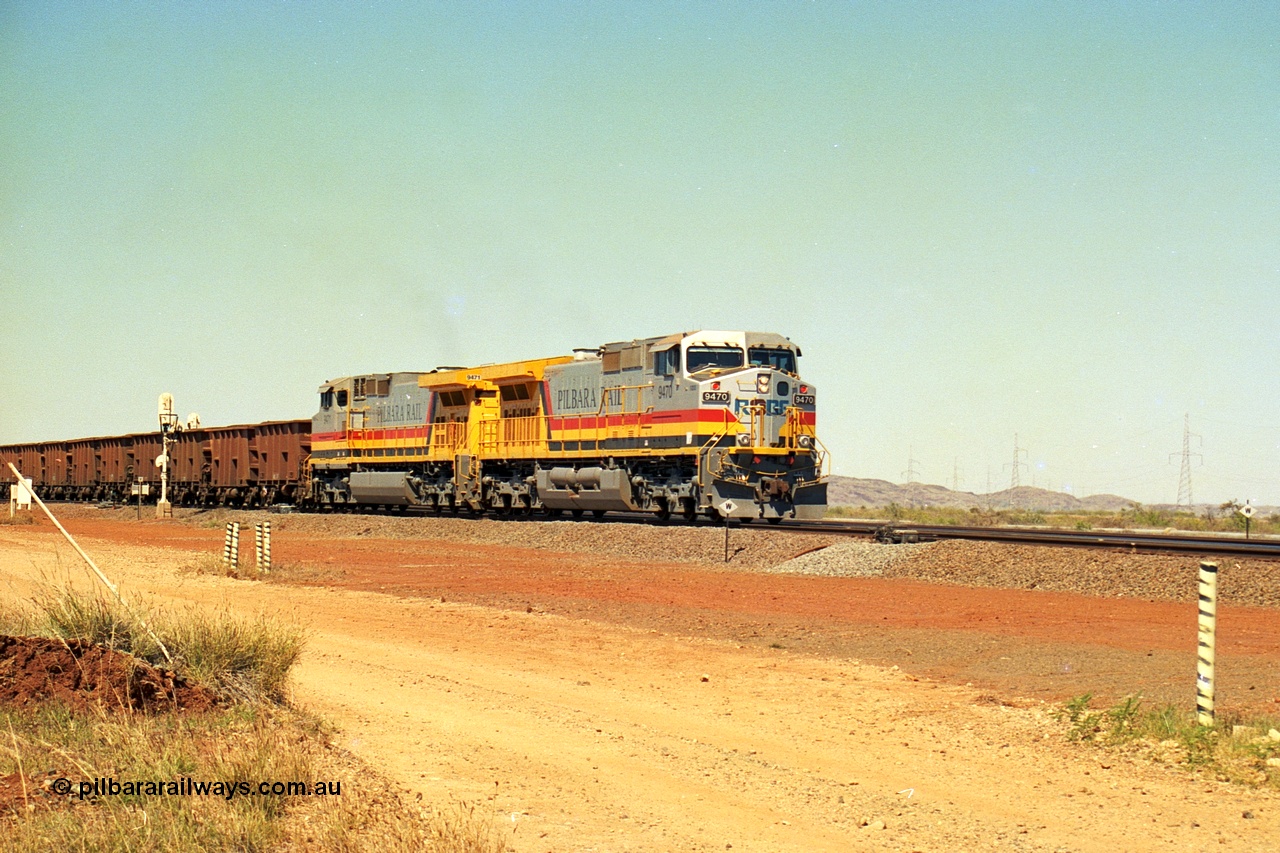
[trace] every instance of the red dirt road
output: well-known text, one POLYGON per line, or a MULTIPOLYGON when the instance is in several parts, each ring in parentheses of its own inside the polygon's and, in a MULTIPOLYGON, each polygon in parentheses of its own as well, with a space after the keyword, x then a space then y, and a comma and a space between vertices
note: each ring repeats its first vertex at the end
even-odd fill
MULTIPOLYGON (((732 639, 740 643, 895 665, 922 676, 982 686, 1003 694, 1057 700, 1089 692, 1104 700, 1139 692, 1152 702, 1192 701, 1197 637, 1195 603, 1095 597, 1039 590, 976 588, 884 578, 820 577, 735 571, 711 564, 643 562, 488 544, 420 539, 341 538, 328 540, 281 530, 273 538, 275 564, 310 569, 286 573, 292 583, 550 612, 676 634, 732 639)), ((1219 606, 1219 708, 1277 712, 1280 700, 1280 619, 1271 608, 1219 606)), ((220 553, 223 531, 180 524, 133 523, 79 513, 65 523, 71 531, 104 540, 220 553)), ((431 520, 423 519, 423 536, 429 535, 431 520)))

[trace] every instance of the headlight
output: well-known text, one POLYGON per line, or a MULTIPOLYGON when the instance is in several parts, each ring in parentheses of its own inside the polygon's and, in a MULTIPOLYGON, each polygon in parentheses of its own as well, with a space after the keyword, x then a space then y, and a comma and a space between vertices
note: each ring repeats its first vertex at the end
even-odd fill
POLYGON ((748 433, 739 433, 737 436, 736 441, 739 446, 745 447, 751 445, 751 435, 748 433))
POLYGON ((810 436, 806 435, 802 435, 798 437, 797 442, 798 446, 805 449, 808 449, 812 447, 813 442, 810 436))

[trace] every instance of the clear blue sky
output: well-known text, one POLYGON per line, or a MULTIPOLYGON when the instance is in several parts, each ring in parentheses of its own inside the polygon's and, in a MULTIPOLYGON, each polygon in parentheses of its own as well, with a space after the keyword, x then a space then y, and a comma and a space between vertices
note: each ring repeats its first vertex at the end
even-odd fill
POLYGON ((161 390, 212 425, 311 415, 318 383, 334 376, 559 354, 577 346, 703 327, 778 330, 804 347, 803 371, 819 388, 819 426, 837 473, 902 481, 911 457, 922 480, 980 491, 1009 485, 1015 432, 1027 453, 1021 482, 1162 503, 1176 499, 1184 413, 1198 435, 1194 498, 1280 503, 1280 16, 1272 3, 279 3, 235 3, 2 3, 0 24, 0 443, 153 429, 161 390))

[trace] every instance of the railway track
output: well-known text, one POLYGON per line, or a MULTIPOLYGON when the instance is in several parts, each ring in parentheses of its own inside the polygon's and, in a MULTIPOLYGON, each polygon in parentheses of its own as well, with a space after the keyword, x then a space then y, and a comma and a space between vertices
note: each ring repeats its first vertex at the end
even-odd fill
MULTIPOLYGON (((1033 545, 1121 550, 1137 553, 1188 554, 1209 557, 1233 557, 1280 560, 1280 538, 1263 537, 1247 539, 1226 534, 1165 533, 1110 530, 1077 530, 1012 527, 969 527, 836 519, 825 519, 817 521, 786 521, 779 525, 751 524, 754 529, 874 538, 888 544, 945 540, 951 539, 1033 545)), ((601 518, 584 517, 584 521, 596 524, 621 524, 682 525, 686 523, 678 520, 660 521, 649 513, 611 513, 601 518)), ((550 520, 540 515, 517 516, 495 516, 517 522, 521 520, 550 520)), ((423 517, 439 515, 425 510, 409 510, 403 515, 423 517)), ((693 524, 720 526, 724 523, 700 517, 693 524)), ((732 528, 743 526, 744 522, 734 519, 732 528)), ((482 516, 462 514, 474 518, 482 516)))
POLYGON ((829 520, 788 523, 783 529, 794 531, 808 531, 830 535, 869 536, 884 542, 898 543, 952 539, 1066 547, 1098 548, 1143 553, 1189 554, 1209 556, 1280 559, 1280 539, 1232 537, 1228 535, 1181 534, 1125 531, 1086 531, 1008 527, 959 527, 935 525, 891 524, 881 522, 829 520))
MULTIPOLYGON (((777 526, 756 523, 749 525, 755 529, 788 532, 809 532, 827 535, 865 537, 892 544, 953 539, 1033 545, 1103 549, 1156 554, 1189 554, 1208 557, 1233 557, 1280 560, 1280 538, 1245 538, 1222 534, 1166 533, 1111 530, 1091 530, 1087 531, 1017 527, 969 527, 832 519, 815 521, 786 521, 777 526)), ((592 523, 634 523, 682 525, 687 523, 675 520, 660 522, 651 515, 638 513, 610 513, 602 519, 591 519, 592 523)), ((694 524, 720 526, 724 523, 700 517, 694 524)), ((739 528, 745 523, 734 519, 730 527, 739 528)))

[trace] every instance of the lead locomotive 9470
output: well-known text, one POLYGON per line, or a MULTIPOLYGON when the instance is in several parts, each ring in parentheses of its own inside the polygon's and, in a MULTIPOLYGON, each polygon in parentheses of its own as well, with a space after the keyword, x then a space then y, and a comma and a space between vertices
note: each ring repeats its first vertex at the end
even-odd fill
POLYGON ((428 373, 397 373, 351 377, 324 383, 312 428, 310 500, 320 506, 362 504, 517 512, 640 511, 668 515, 779 519, 822 517, 826 502, 823 460, 815 429, 815 390, 797 372, 800 349, 779 334, 733 331, 700 331, 606 345, 571 355, 471 368, 440 368, 428 373))
MULTIPOLYGON (((252 506, 281 501, 319 509, 424 507, 444 511, 548 514, 623 511, 749 519, 820 518, 826 506, 825 460, 815 430, 815 389, 798 375, 799 348, 779 334, 735 331, 701 331, 605 345, 563 356, 468 368, 444 367, 425 373, 371 374, 328 381, 320 387, 319 409, 311 420, 219 428, 195 427, 179 433, 169 457, 175 504, 252 506)), ((155 433, 0 447, 0 462, 11 459, 52 499, 104 499, 126 498, 159 439, 155 433)))

